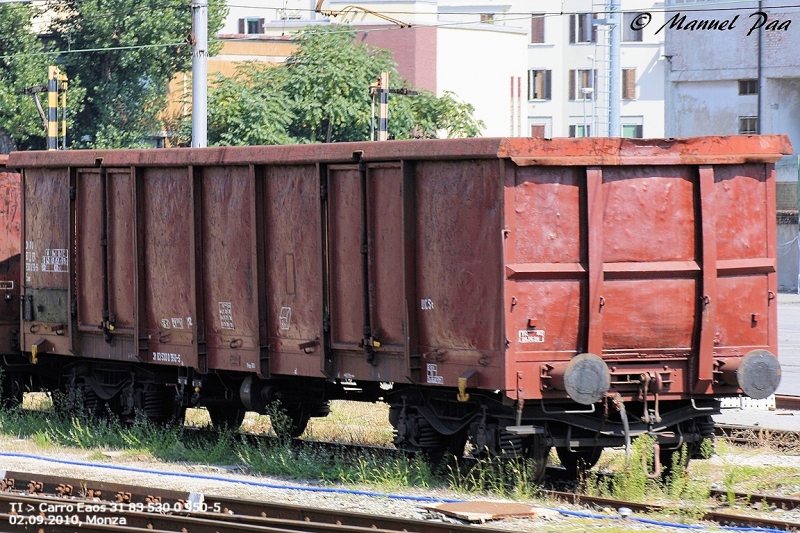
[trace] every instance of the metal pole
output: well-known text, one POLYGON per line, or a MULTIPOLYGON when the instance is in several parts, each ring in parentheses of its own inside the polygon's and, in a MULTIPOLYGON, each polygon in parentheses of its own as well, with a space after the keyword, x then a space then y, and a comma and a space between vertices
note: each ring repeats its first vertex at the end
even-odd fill
POLYGON ((62 112, 61 130, 62 144, 62 149, 66 150, 67 148, 67 80, 66 75, 62 73, 60 77, 62 96, 61 100, 62 112))
POLYGON ((512 75, 510 78, 510 136, 513 137, 514 133, 514 78, 512 75))
POLYGON ((370 133, 370 141, 374 141, 375 139, 375 92, 371 90, 371 110, 370 133))
POLYGON ((47 150, 58 150, 58 81, 60 72, 58 67, 50 66, 48 69, 48 107, 47 130, 47 150))
POLYGON ((611 0, 609 18, 610 24, 609 28, 610 34, 609 79, 609 137, 619 137, 621 134, 620 130, 621 98, 621 80, 620 57, 621 39, 620 8, 620 0, 611 0))
POLYGON ((517 77, 517 133, 517 137, 521 137, 522 108, 521 89, 521 77, 517 77))
POLYGON ((207 71, 208 49, 208 0, 197 0, 191 4, 194 39, 192 58, 192 147, 207 147, 207 71))
POLYGON ((386 141, 388 138, 388 106, 389 84, 389 72, 381 72, 381 81, 379 91, 379 118, 378 141, 386 141))
POLYGON ((582 91, 583 95, 583 132, 582 137, 586 137, 587 135, 587 123, 586 102, 587 94, 582 91))
MULTIPOLYGON (((757 124, 756 133, 760 135, 762 132, 762 84, 762 37, 763 33, 761 27, 759 27, 757 46, 757 124)), ((758 11, 762 12, 762 1, 759 0, 758 5, 758 11)))
POLYGON ((591 61, 591 73, 594 84, 594 89, 595 89, 592 93, 591 111, 590 132, 590 136, 597 136, 596 119, 596 96, 597 90, 596 82, 597 80, 596 73, 595 56, 587 56, 591 61))

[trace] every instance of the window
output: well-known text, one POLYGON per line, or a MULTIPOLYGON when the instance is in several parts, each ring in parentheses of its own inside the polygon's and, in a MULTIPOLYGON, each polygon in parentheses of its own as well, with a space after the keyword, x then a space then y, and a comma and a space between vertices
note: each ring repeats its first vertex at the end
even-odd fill
POLYGON ((489 24, 493 24, 494 22, 494 14, 487 14, 485 13, 480 15, 480 22, 489 24))
POLYGON ((592 43, 596 42, 596 26, 593 25, 593 20, 597 18, 597 15, 592 13, 583 13, 570 15, 570 43, 592 43))
POLYGON ((238 26, 239 34, 264 34, 264 18, 243 18, 238 20, 238 26))
POLYGON ((758 80, 754 79, 746 79, 738 81, 739 89, 739 95, 758 95, 758 80))
POLYGON ((623 27, 622 40, 625 42, 643 42, 643 30, 635 30, 631 27, 634 20, 641 13, 631 13, 627 12, 623 14, 623 27))
POLYGON ((758 134, 758 122, 757 117, 751 116, 745 117, 739 117, 739 134, 758 134))
POLYGON ((569 125, 569 137, 586 137, 591 136, 591 126, 587 124, 581 124, 577 125, 569 125))
POLYGON ((594 78, 596 78, 596 70, 592 76, 592 69, 578 69, 569 71, 569 100, 582 100, 586 99, 591 100, 594 86, 594 78))
POLYGON ((539 138, 544 138, 546 135, 546 124, 531 124, 531 128, 530 137, 539 138))
POLYGON ((528 100, 551 100, 551 70, 529 70, 528 81, 528 100))
POLYGON ((643 125, 628 125, 622 124, 622 137, 627 138, 643 138, 643 125))
POLYGON ((531 17, 531 43, 541 44, 540 43, 545 43, 544 26, 545 19, 543 14, 533 14, 531 17))
POLYGON ((636 68, 631 68, 629 69, 622 69, 622 98, 626 100, 632 100, 636 98, 636 86, 635 82, 636 76, 636 68))

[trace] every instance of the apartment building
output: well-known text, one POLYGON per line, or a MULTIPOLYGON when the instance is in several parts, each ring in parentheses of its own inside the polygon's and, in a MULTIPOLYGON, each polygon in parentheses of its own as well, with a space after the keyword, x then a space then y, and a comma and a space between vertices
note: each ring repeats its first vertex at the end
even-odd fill
MULTIPOLYGON (((535 2, 516 0, 501 3, 490 0, 439 0, 439 21, 483 21, 496 25, 517 26, 525 29, 527 36, 527 72, 521 84, 524 106, 522 136, 554 137, 607 136, 609 132, 609 78, 610 42, 609 7, 605 1, 579 0, 539 0, 535 2)), ((663 6, 650 0, 621 0, 621 29, 620 77, 622 98, 620 109, 621 135, 628 137, 659 137, 664 135, 664 80, 663 36, 654 32, 663 22, 663 6), (639 25, 633 20, 641 13, 648 13, 650 24, 637 31, 630 27, 639 25)))
POLYGON ((785 157, 776 164, 778 221, 778 265, 779 289, 797 291, 800 256, 797 207, 798 151, 800 147, 800 59, 800 7, 775 0, 729 3, 707 0, 670 0, 668 5, 665 52, 668 61, 666 79, 666 136, 755 134, 787 134, 794 147, 794 154, 785 157))

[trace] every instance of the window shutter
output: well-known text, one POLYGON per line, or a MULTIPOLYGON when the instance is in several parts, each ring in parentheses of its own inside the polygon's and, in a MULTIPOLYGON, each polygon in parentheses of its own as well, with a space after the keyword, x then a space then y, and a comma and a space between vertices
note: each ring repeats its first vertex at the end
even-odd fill
POLYGON ((635 68, 631 69, 623 69, 623 99, 631 100, 635 98, 635 68))
MULTIPOLYGON (((592 22, 599 17, 596 13, 592 15, 587 15, 588 20, 587 22, 591 28, 591 42, 596 44, 597 40, 597 26, 592 22)), ((620 30, 615 30, 618 31, 620 30)))
POLYGON ((569 100, 576 100, 576 70, 569 70, 569 100))
POLYGON ((262 34, 265 32, 265 19, 263 18, 259 18, 259 33, 262 34))
POLYGON ((569 19, 569 42, 573 45, 576 41, 576 15, 572 14, 569 19))
POLYGON ((545 124, 532 124, 531 127, 531 137, 538 138, 545 138, 545 124))
POLYGON ((245 19, 241 18, 239 19, 238 20, 238 33, 240 34, 244 34, 245 32, 245 19))
POLYGON ((544 16, 539 14, 533 14, 531 21, 531 43, 545 43, 544 34, 544 16))
POLYGON ((551 70, 544 70, 544 98, 548 100, 552 99, 551 94, 551 70))
POLYGON ((576 137, 576 126, 574 125, 570 125, 569 128, 569 137, 576 137))

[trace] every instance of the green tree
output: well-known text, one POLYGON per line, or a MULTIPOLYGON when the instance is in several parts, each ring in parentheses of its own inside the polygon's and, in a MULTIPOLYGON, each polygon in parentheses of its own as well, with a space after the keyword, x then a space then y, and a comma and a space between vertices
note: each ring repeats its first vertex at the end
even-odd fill
MULTIPOLYGON (((232 78, 217 78, 210 89, 209 106, 209 144, 268 144, 361 141, 369 139, 371 116, 370 85, 376 81, 382 71, 389 71, 391 85, 397 89, 409 85, 399 76, 389 51, 369 47, 356 38, 356 32, 347 26, 310 27, 294 37, 298 47, 282 66, 271 67, 250 63, 240 68, 232 78)), ((428 91, 421 90, 417 96, 390 94, 389 134, 396 139, 436 137, 441 130, 451 137, 477 136, 484 125, 473 118, 473 106, 458 101, 452 93, 437 97, 428 91)))
MULTIPOLYGON (((209 108, 215 112, 209 113, 208 144, 221 146, 288 144, 295 142, 287 131, 293 119, 288 96, 280 89, 280 70, 254 62, 248 62, 236 68, 234 76, 230 77, 216 76, 211 82, 212 89, 209 94, 209 108)), ((184 131, 191 130, 191 124, 187 121, 184 125, 184 131)))
MULTIPOLYGON (((77 138, 80 146, 103 148, 131 147, 142 144, 143 140, 164 128, 163 113, 167 103, 168 84, 176 73, 189 70, 191 62, 191 11, 188 3, 175 0, 49 0, 48 8, 52 14, 50 26, 53 46, 60 50, 65 70, 82 81, 86 89, 85 107, 77 114, 73 138, 77 138)), ((224 0, 209 0, 209 34, 214 35, 221 26, 225 15, 224 0)))
MULTIPOLYGON (((0 95, 0 152, 16 149, 44 149, 46 134, 39 114, 31 95, 22 94, 23 89, 35 86, 46 85, 49 65, 53 64, 55 56, 44 53, 42 42, 32 30, 31 24, 35 11, 28 3, 0 3, 0 95)), ((69 95, 76 97, 68 99, 68 105, 73 113, 80 108, 83 92, 77 82, 70 85, 69 95)), ((47 105, 46 93, 38 95, 45 109, 47 105)))
POLYGON ((286 60, 283 90, 290 96, 295 119, 289 132, 296 138, 306 142, 326 142, 362 140, 367 138, 370 124, 370 102, 369 87, 378 77, 381 71, 390 71, 390 78, 397 79, 396 69, 389 52, 371 48, 356 39, 356 31, 340 26, 305 29, 294 38, 299 48, 286 60))

